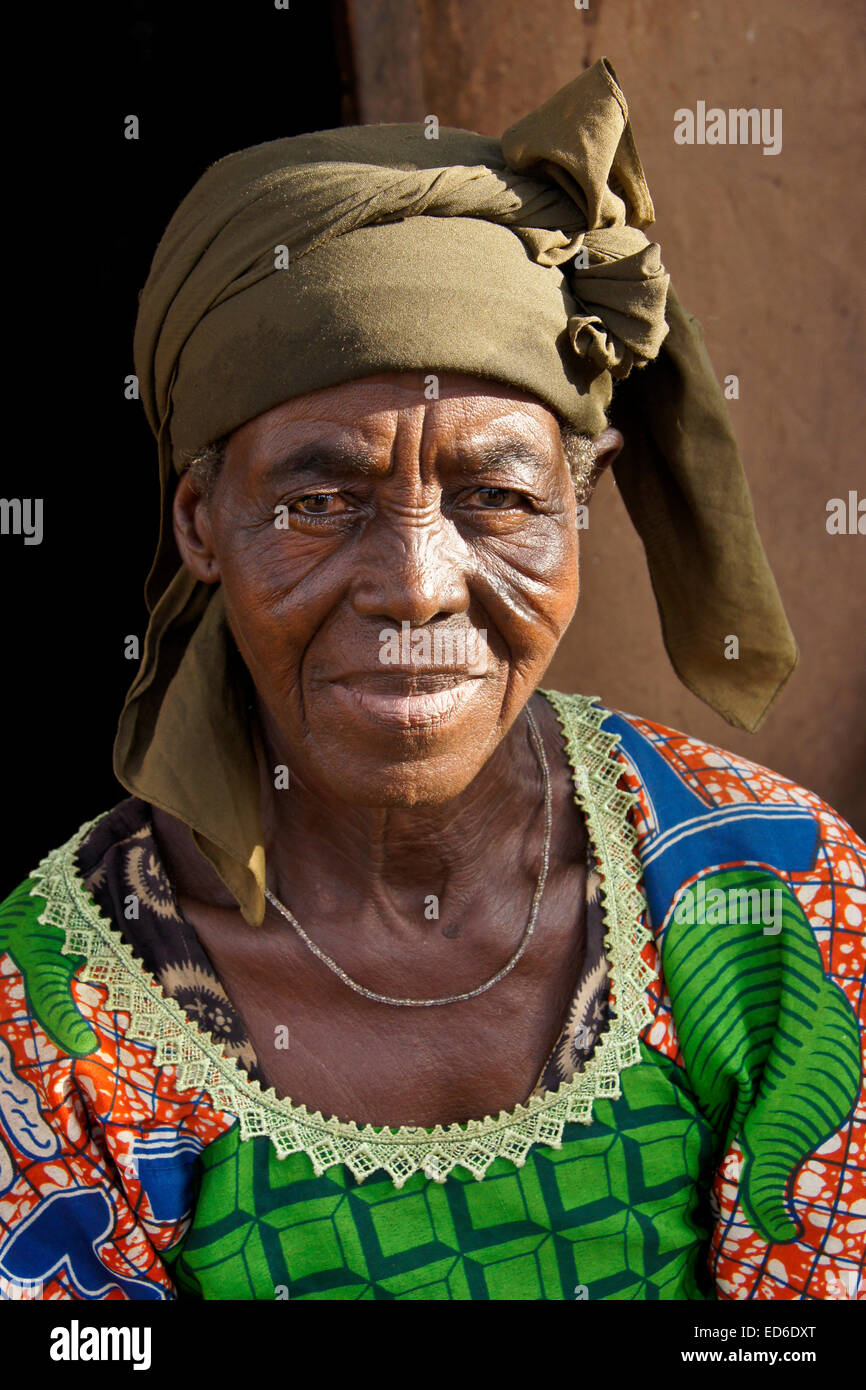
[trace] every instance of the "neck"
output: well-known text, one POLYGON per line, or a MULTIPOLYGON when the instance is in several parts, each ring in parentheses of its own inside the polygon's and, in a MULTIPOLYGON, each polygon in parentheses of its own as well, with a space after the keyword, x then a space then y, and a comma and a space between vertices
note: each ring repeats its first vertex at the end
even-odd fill
MULTIPOLYGON (((348 804, 291 767, 289 787, 279 791, 262 771, 263 817, 269 888, 289 905, 312 894, 338 895, 342 884, 359 901, 387 901, 402 915, 404 903, 446 893, 452 901, 467 901, 478 889, 481 865, 508 865, 521 876, 537 874, 543 821, 543 776, 526 717, 523 713, 465 791, 444 803, 401 807, 373 807, 348 804)), ((283 762, 277 738, 262 722, 263 751, 268 768, 283 762)))
MULTIPOLYGON (((491 921, 499 908, 511 916, 515 891, 525 893, 527 903, 539 868, 543 831, 543 778, 523 714, 471 784, 456 798, 437 806, 381 809, 355 806, 321 795, 295 775, 288 789, 277 794, 264 768, 283 761, 264 748, 261 774, 263 818, 269 887, 302 921, 312 911, 317 921, 328 915, 341 922, 358 922, 368 911, 393 931, 403 925, 430 927, 423 907, 431 894, 437 896, 440 925, 465 917, 480 897, 491 921)), ((237 913, 235 899, 197 847, 187 826, 172 814, 153 807, 153 826, 169 873, 177 889, 182 911, 195 905, 237 913)), ((582 862, 586 829, 575 812, 570 772, 561 754, 561 739, 554 713, 543 696, 533 698, 533 708, 551 769, 554 800, 554 856, 563 863, 582 862)))

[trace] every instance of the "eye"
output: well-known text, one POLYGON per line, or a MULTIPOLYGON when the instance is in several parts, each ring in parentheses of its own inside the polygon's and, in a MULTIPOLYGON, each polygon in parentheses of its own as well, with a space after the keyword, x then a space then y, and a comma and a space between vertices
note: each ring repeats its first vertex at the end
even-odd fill
POLYGON ((291 510, 300 515, 311 516, 317 516, 334 515, 347 509, 339 494, 331 493, 313 493, 296 500, 291 506, 291 510))
POLYGON ((482 508, 490 510, 502 510, 518 506, 522 500, 522 495, 514 490, 491 487, 477 489, 473 495, 478 498, 482 508))

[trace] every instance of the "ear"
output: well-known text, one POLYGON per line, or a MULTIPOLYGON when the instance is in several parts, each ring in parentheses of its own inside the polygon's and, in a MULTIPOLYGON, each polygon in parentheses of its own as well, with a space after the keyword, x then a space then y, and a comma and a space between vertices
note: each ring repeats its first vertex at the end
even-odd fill
POLYGON ((214 549, 206 499, 193 486, 189 473, 183 473, 178 481, 173 503, 173 526, 176 543, 184 564, 195 578, 207 584, 216 584, 220 578, 220 572, 214 549))
POLYGON ((619 430, 611 427, 606 429, 593 440, 593 448, 595 459, 596 476, 600 476, 614 461, 619 454, 625 443, 624 437, 619 430))

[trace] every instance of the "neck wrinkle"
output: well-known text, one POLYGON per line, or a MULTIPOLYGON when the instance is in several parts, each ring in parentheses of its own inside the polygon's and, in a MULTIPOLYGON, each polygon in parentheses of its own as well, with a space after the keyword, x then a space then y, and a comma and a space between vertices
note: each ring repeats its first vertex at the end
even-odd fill
POLYGON ((466 903, 477 891, 479 861, 492 855, 502 860, 503 874, 513 881, 515 864, 520 865, 528 882, 538 874, 543 830, 543 779, 525 718, 520 715, 480 772, 460 796, 442 805, 407 808, 355 807, 320 797, 291 774, 288 791, 276 793, 263 768, 262 786, 266 852, 271 890, 284 902, 280 884, 293 896, 301 884, 322 893, 329 882, 351 883, 358 898, 373 897, 389 903, 434 893, 466 903), (301 836, 304 844, 304 864, 293 856, 292 846, 301 836))

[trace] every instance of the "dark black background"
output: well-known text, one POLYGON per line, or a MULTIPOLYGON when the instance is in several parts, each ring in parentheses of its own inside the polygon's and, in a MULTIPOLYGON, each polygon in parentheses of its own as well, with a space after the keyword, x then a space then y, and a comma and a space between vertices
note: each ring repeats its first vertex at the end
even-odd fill
POLYGON ((2 655, 3 824, 0 899, 50 850, 126 794, 113 777, 111 753, 117 718, 136 666, 124 658, 124 637, 146 629, 143 585, 156 543, 158 512, 156 449, 139 402, 124 400, 124 378, 133 371, 132 340, 137 300, 159 238, 179 201, 209 164, 233 150, 298 132, 335 126, 355 119, 340 9, 322 0, 292 0, 289 11, 275 10, 272 0, 249 0, 221 5, 182 0, 117 4, 74 14, 60 7, 36 10, 25 28, 6 32, 6 78, 20 94, 4 138, 7 249, 3 322, 7 339, 6 435, 0 496, 44 498, 44 539, 40 546, 25 546, 22 537, 0 536, 0 651, 2 655), (124 139, 124 117, 139 116, 140 139, 124 139))

